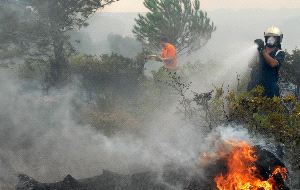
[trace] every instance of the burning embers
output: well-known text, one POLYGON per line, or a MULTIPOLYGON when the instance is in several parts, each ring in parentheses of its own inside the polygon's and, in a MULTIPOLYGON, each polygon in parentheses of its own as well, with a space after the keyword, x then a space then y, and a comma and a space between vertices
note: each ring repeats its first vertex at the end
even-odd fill
POLYGON ((284 184, 284 182, 287 178, 287 170, 281 162, 273 155, 269 152, 261 149, 257 147, 253 147, 246 142, 227 142, 231 149, 228 154, 224 154, 224 152, 221 152, 220 156, 225 160, 226 164, 226 171, 221 173, 214 178, 216 185, 219 190, 279 190, 288 189, 284 184), (269 161, 271 163, 266 163, 269 161), (263 158, 266 157, 267 159, 263 158))

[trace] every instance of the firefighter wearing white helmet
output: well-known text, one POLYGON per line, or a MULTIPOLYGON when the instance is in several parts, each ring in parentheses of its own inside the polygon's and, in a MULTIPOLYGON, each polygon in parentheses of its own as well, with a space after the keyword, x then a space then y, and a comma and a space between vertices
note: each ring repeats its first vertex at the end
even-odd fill
POLYGON ((268 28, 267 29, 264 33, 265 41, 266 45, 271 48, 276 47, 276 46, 281 49, 281 45, 283 37, 283 35, 279 28, 274 26, 272 26, 268 28))
POLYGON ((259 39, 254 41, 258 46, 259 56, 259 60, 255 67, 257 68, 252 71, 256 71, 251 73, 252 79, 248 86, 249 90, 254 87, 258 85, 263 86, 265 91, 265 95, 270 98, 275 96, 279 96, 279 88, 278 84, 279 76, 279 70, 284 61, 285 57, 285 52, 281 49, 281 45, 283 37, 283 35, 279 28, 274 26, 270 26, 272 27, 267 28, 264 33, 265 41, 259 39))

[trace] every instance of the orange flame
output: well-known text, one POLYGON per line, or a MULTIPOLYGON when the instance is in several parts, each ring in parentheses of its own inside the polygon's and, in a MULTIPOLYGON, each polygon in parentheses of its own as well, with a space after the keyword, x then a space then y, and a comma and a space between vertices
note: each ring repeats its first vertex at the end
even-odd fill
POLYGON ((255 165, 257 158, 255 154, 255 149, 246 142, 229 142, 233 147, 230 153, 227 158, 227 166, 228 170, 226 174, 222 174, 215 177, 215 181, 218 189, 221 190, 274 190, 276 186, 276 181, 272 178, 276 175, 280 173, 284 179, 288 178, 287 177, 287 169, 279 166, 275 168, 271 175, 269 179, 265 181, 258 178, 257 175, 257 169, 255 165))

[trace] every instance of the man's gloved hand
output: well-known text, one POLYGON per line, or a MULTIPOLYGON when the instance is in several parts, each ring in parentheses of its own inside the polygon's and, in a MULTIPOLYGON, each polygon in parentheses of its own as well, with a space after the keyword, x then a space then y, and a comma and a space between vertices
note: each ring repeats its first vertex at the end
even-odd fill
POLYGON ((256 43, 258 46, 258 48, 257 48, 260 53, 262 53, 263 49, 264 51, 265 45, 265 44, 263 40, 261 39, 257 39, 253 42, 256 43))

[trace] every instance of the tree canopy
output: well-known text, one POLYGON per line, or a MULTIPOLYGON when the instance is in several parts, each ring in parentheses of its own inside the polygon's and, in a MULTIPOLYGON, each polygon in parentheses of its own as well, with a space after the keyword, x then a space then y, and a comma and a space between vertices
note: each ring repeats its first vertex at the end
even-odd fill
POLYGON ((144 5, 150 11, 145 15, 139 14, 134 27, 133 32, 138 40, 142 42, 149 50, 157 50, 159 48, 159 43, 161 36, 167 37, 171 43, 172 43, 176 46, 179 53, 188 53, 201 48, 206 44, 211 37, 212 33, 217 29, 206 13, 200 9, 200 1, 198 0, 144 0, 144 5))
POLYGON ((13 0, 11 1, 1 1, 0 8, 6 10, 5 17, 1 17, 5 23, 14 23, 11 27, 0 26, 0 38, 6 38, 6 47, 12 46, 17 47, 27 52, 24 54, 32 59, 38 59, 45 62, 50 62, 50 70, 49 72, 54 85, 60 78, 64 69, 67 64, 67 55, 71 53, 73 50, 68 32, 74 30, 80 29, 82 27, 87 26, 87 20, 92 13, 105 6, 119 0, 35 0, 13 0), (18 15, 13 14, 17 11, 18 15), (9 34, 11 36, 4 37, 9 34))

